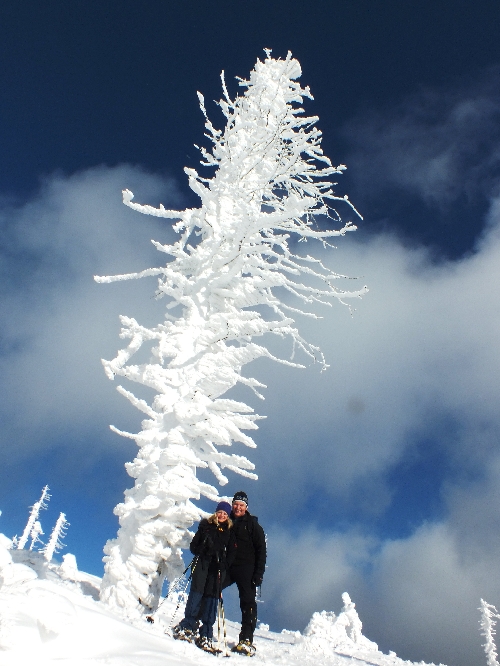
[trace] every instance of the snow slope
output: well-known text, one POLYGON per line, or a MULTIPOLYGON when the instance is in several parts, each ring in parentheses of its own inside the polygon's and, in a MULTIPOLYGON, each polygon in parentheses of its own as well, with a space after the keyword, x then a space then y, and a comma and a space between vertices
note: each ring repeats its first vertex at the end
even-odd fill
MULTIPOLYGON (((41 553, 24 550, 11 550, 12 542, 0 534, 0 666, 22 665, 26 664, 86 666, 94 665, 125 666, 195 666, 214 663, 215 656, 203 652, 193 645, 175 640, 167 633, 178 601, 164 603, 157 614, 153 626, 143 621, 133 623, 113 613, 97 599, 101 579, 77 570, 75 557, 66 554, 62 563, 46 561, 41 553)), ((345 666, 349 665, 392 666, 411 663, 400 659, 393 653, 386 655, 361 634, 361 622, 347 594, 344 594, 344 611, 337 616, 330 612, 315 613, 304 633, 286 631, 276 634, 263 625, 257 630, 255 640, 257 652, 251 664, 284 664, 310 666, 345 666)), ((235 622, 227 621, 228 648, 235 644, 239 628, 235 622)), ((248 657, 230 654, 231 661, 238 663, 248 657)), ((182 619, 182 605, 175 616, 175 621, 182 619)))

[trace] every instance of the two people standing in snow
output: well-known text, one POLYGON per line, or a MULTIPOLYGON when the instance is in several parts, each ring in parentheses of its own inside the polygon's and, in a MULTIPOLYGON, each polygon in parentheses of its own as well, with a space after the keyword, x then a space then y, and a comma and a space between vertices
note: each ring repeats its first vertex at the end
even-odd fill
POLYGON ((253 637, 257 620, 256 590, 262 583, 266 560, 266 544, 264 532, 257 519, 248 512, 248 496, 241 490, 234 495, 232 506, 225 502, 219 503, 214 514, 207 519, 202 520, 189 548, 195 557, 192 567, 192 580, 184 618, 174 629, 174 637, 181 640, 195 641, 197 646, 208 651, 213 651, 213 627, 223 589, 235 582, 238 588, 242 621, 238 644, 232 650, 249 655, 254 655, 253 637), (199 635, 195 640, 199 620, 201 620, 199 635))

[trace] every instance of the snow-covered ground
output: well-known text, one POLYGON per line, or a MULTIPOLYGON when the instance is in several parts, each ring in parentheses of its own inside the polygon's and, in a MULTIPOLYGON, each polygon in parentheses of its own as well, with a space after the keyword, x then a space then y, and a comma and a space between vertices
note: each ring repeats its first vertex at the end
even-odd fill
MULTIPOLYGON (((45 665, 174 666, 178 665, 191 666, 214 663, 214 659, 223 659, 203 652, 194 645, 174 640, 168 633, 177 603, 167 600, 156 615, 154 625, 143 620, 133 623, 112 613, 98 598, 100 579, 77 570, 75 557, 66 554, 62 563, 47 562, 42 553, 25 550, 11 550, 11 543, 4 535, 0 535, 0 666, 32 664, 45 665)), ((251 664, 285 664, 309 666, 345 666, 349 665, 394 666, 411 663, 400 659, 393 653, 387 655, 380 652, 375 644, 361 634, 361 622, 349 598, 345 593, 343 611, 337 616, 331 612, 315 613, 304 633, 286 631, 276 634, 261 624, 254 637, 257 653, 251 664)), ((227 640, 229 649, 235 644, 239 628, 238 623, 227 621, 227 640)), ((249 658, 228 653, 234 662, 249 658)), ((182 606, 175 615, 175 621, 182 619, 182 606)))

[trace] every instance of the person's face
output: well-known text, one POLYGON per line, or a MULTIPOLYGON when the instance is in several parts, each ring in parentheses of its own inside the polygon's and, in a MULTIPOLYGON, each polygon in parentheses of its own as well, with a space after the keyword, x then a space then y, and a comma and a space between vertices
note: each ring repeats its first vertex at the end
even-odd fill
POLYGON ((247 505, 242 501, 235 501, 232 503, 232 507, 233 515, 236 517, 240 517, 244 515, 247 509, 247 505))
POLYGON ((219 523, 223 523, 227 521, 228 519, 228 515, 225 511, 221 510, 220 510, 216 512, 217 519, 219 523))

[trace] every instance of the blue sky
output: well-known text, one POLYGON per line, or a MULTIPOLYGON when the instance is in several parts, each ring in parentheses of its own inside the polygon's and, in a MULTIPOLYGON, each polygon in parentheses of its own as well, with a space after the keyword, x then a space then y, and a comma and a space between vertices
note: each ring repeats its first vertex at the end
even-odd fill
POLYGON ((265 403, 251 403, 263 416, 253 457, 260 481, 246 482, 233 477, 223 493, 245 488, 269 536, 270 558, 260 616, 274 628, 303 629, 313 610, 340 610, 343 590, 354 598, 368 637, 404 658, 465 665, 482 663, 477 609, 480 597, 500 607, 499 331, 500 201, 500 56, 498 3, 320 0, 310 9, 300 2, 179 3, 87 2, 64 4, 4 3, 0 10, 0 79, 4 93, 0 102, 0 255, 1 285, 0 356, 3 396, 0 406, 2 487, 0 529, 10 536, 23 530, 28 511, 47 482, 53 496, 41 522, 47 534, 62 510, 71 524, 65 541, 83 569, 100 574, 103 544, 118 528, 112 510, 131 481, 122 466, 135 455, 135 444, 108 431, 110 422, 123 430, 138 428, 140 418, 106 378, 99 359, 112 358, 120 346, 118 314, 131 315, 150 325, 162 320, 163 304, 153 299, 155 280, 99 286, 92 275, 131 272, 159 264, 150 238, 165 242, 171 232, 166 223, 134 213, 121 204, 121 189, 132 189, 140 202, 177 207, 198 205, 181 168, 197 164, 195 144, 203 142, 203 122, 195 92, 201 90, 215 124, 222 68, 233 94, 237 89, 234 76, 246 77, 265 46, 281 57, 290 49, 303 65, 302 85, 309 85, 316 99, 305 110, 319 116, 326 154, 349 167, 338 183, 365 216, 356 233, 340 241, 336 251, 316 250, 336 271, 356 277, 371 288, 352 316, 341 305, 327 310, 319 323, 298 322, 306 338, 322 346, 331 368, 323 374, 314 366, 301 371, 256 362, 251 373, 268 385, 265 403))

